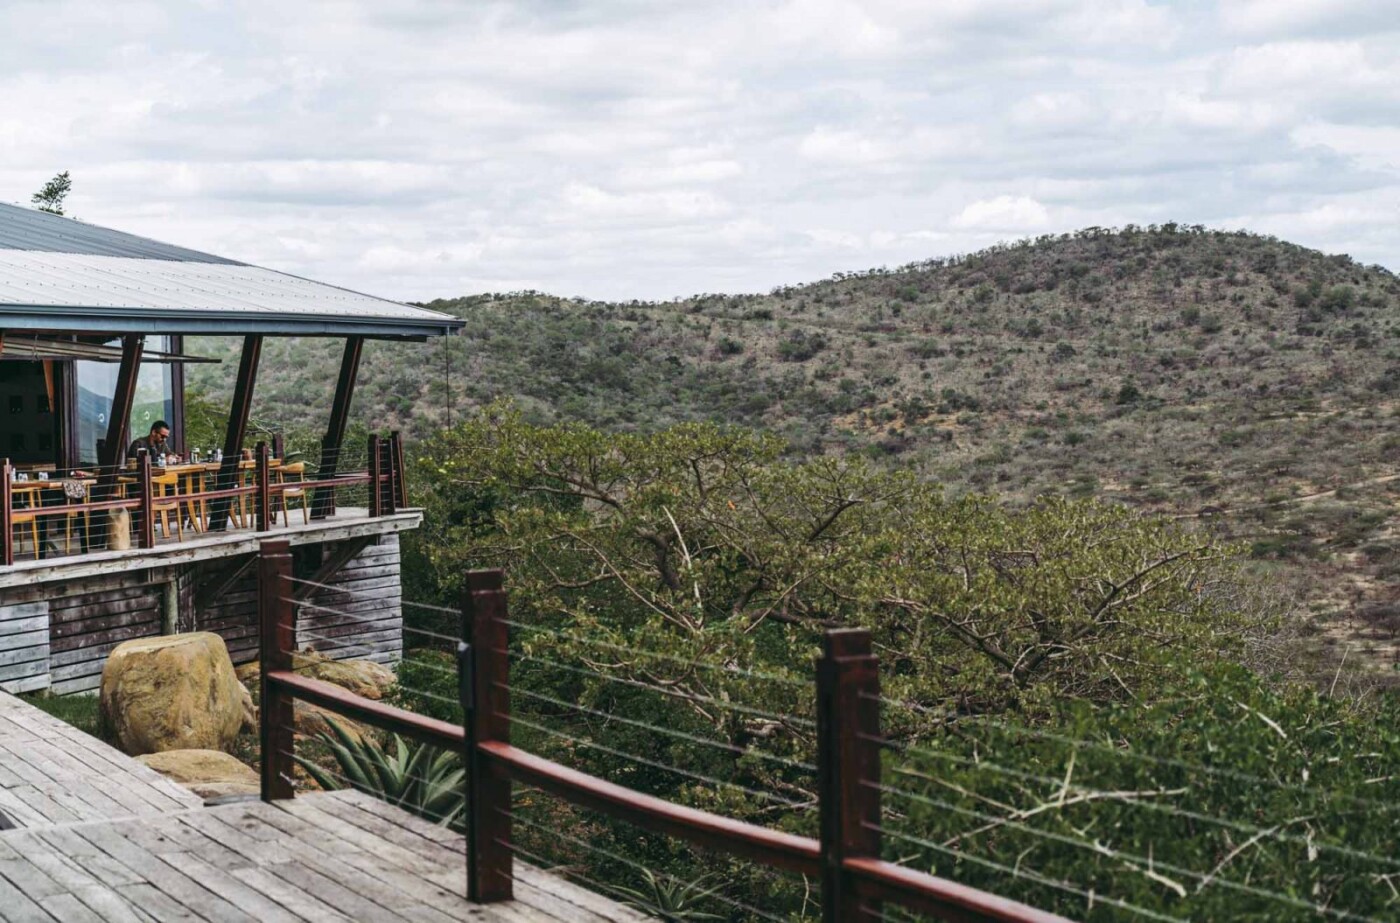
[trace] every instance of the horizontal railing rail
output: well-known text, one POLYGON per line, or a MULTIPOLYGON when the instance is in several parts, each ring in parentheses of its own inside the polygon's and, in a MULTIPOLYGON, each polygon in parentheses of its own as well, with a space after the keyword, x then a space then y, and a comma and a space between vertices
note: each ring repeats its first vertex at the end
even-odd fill
POLYGON ((232 468, 238 486, 221 486, 227 471, 207 471, 215 486, 206 488, 204 477, 190 479, 198 489, 158 494, 151 480, 165 471, 142 452, 130 465, 110 466, 94 475, 24 482, 16 480, 16 469, 7 458, 0 463, 0 565, 14 565, 16 524, 36 523, 31 529, 36 558, 44 556, 51 523, 60 522, 70 545, 75 524, 80 552, 98 551, 93 530, 93 515, 121 509, 130 513, 130 547, 147 548, 156 547, 155 516, 165 506, 166 520, 193 521, 210 510, 207 527, 214 531, 225 531, 234 503, 244 527, 259 532, 271 531, 275 512, 287 513, 287 494, 298 495, 312 519, 312 508, 335 510, 335 494, 344 488, 366 487, 369 516, 381 517, 408 506, 402 447, 397 432, 386 438, 369 436, 365 469, 279 482, 272 477, 276 470, 268 443, 259 442, 250 466, 232 468), (61 495, 46 500, 70 480, 94 482, 84 501, 61 495), (15 493, 28 493, 29 506, 16 506, 15 493), (111 496, 118 490, 125 490, 125 497, 111 496))
POLYGON ((999 921, 1003 923, 1064 923, 1063 917, 881 859, 880 709, 878 668, 869 633, 862 629, 828 631, 816 669, 820 838, 803 837, 666 801, 579 771, 512 745, 507 605, 500 570, 469 573, 462 609, 462 635, 457 647, 458 694, 465 718, 464 726, 426 717, 294 672, 297 603, 289 542, 264 540, 259 557, 261 676, 262 797, 267 801, 294 797, 294 701, 298 699, 363 723, 463 755, 466 767, 467 884, 469 900, 488 904, 513 898, 512 784, 529 785, 565 801, 695 845, 820 880, 822 917, 825 923, 872 923, 883 918, 882 904, 896 905, 946 921, 999 921))

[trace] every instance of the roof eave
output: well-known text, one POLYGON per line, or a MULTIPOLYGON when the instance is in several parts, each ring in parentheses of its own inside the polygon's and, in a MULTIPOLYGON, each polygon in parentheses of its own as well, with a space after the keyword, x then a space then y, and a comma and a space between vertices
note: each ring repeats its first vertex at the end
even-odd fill
POLYGON ((421 318, 358 316, 344 314, 310 315, 281 312, 224 311, 201 309, 196 312, 175 309, 4 304, 0 306, 0 329, 53 332, 167 335, 238 335, 261 334, 279 336, 359 336, 390 339, 410 338, 421 339, 452 334, 464 326, 464 321, 445 315, 421 318))

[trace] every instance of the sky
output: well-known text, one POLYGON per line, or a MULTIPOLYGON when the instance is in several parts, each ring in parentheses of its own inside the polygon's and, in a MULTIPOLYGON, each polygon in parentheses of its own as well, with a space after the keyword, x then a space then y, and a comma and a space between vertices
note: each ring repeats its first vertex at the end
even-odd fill
POLYGON ((805 0, 733 2, 374 0, 252 2, 0 1, 0 34, 12 36, 0 59, 0 200, 23 203, 57 170, 72 171, 74 217, 396 299, 416 300, 531 288, 570 297, 663 299, 705 292, 754 292, 856 270, 975 250, 998 241, 1080 228, 1172 221, 1259 232, 1400 270, 1400 0, 1245 0, 1169 3, 1128 0, 805 0))

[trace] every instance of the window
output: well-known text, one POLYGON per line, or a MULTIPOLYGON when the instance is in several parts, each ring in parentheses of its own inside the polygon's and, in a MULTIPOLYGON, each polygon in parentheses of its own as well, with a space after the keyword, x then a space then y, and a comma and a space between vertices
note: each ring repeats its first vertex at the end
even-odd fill
MULTIPOLYGON (((97 441, 106 437, 119 368, 119 364, 84 360, 74 362, 77 400, 77 455, 81 464, 95 464, 97 460, 97 441)), ((173 425, 174 408, 172 366, 168 364, 143 364, 139 372, 130 423, 130 438, 144 435, 155 421, 163 419, 173 425)), ((170 337, 147 337, 146 348, 159 351, 170 351, 170 337)))

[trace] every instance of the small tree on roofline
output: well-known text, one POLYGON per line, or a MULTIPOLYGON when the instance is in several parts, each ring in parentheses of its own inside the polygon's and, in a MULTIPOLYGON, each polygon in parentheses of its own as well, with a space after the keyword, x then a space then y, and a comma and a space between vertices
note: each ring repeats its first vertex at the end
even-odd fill
POLYGON ((57 174, 51 179, 37 192, 31 197, 31 201, 38 210, 57 215, 64 215, 64 201, 71 190, 71 179, 68 170, 57 174))

